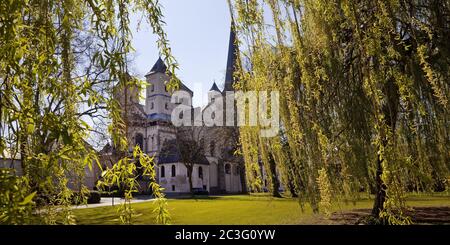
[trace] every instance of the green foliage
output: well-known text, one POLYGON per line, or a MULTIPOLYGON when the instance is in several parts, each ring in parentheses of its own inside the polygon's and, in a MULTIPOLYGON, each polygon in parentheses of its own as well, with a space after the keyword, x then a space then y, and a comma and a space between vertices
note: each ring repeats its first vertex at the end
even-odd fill
POLYGON ((329 182, 328 176, 325 169, 323 167, 322 169, 318 171, 318 176, 317 181, 320 194, 320 198, 319 207, 324 213, 327 217, 330 217, 332 213, 332 193, 330 181, 329 182))
POLYGON ((28 189, 26 183, 23 178, 15 176, 13 170, 9 169, 0 169, 0 190, 2 190, 0 193, 0 224, 25 224, 29 223, 29 218, 33 210, 34 202, 32 201, 36 194, 36 192, 27 195, 27 191, 28 189))
POLYGON ((142 168, 142 177, 148 177, 150 181, 150 188, 155 198, 157 204, 153 211, 156 215, 156 223, 163 224, 168 224, 170 221, 170 216, 168 212, 166 199, 165 201, 163 190, 156 181, 156 173, 153 158, 147 155, 140 150, 139 146, 136 146, 133 152, 133 158, 125 157, 121 159, 113 166, 102 173, 102 180, 98 182, 98 187, 101 189, 105 189, 108 187, 115 186, 124 191, 124 197, 125 201, 121 204, 117 210, 120 215, 121 222, 125 224, 132 224, 134 212, 131 206, 131 200, 133 197, 133 193, 139 192, 139 184, 137 180, 137 168, 142 168))

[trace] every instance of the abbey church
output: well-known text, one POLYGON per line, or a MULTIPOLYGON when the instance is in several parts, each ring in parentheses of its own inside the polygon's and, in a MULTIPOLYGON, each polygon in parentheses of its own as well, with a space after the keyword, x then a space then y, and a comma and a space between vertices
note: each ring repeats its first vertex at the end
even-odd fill
MULTIPOLYGON (((171 95, 164 84, 171 79, 166 66, 160 57, 145 76, 149 85, 145 92, 145 104, 140 103, 138 88, 128 88, 126 93, 121 92, 118 96, 121 106, 127 105, 127 113, 126 117, 128 128, 127 134, 130 153, 137 144, 147 154, 154 157, 157 168, 157 181, 165 190, 166 194, 190 193, 190 185, 187 168, 180 149, 191 146, 179 138, 181 128, 173 126, 171 119, 171 114, 177 104, 171 102, 171 95)), ((246 190, 245 175, 243 160, 234 154, 238 139, 238 129, 234 127, 204 127, 197 128, 193 144, 199 145, 201 150, 192 166, 192 189, 206 191, 211 194, 232 193, 238 193, 246 190)), ((233 74, 236 61, 237 49, 235 42, 235 33, 232 25, 230 33, 226 72, 223 90, 219 90, 218 86, 214 83, 209 91, 224 93, 233 90, 234 79, 233 74)), ((179 89, 189 93, 192 98, 194 92, 181 82, 179 89)), ((112 154, 113 150, 109 145, 102 150, 104 157, 112 154)), ((146 185, 145 181, 141 180, 144 189, 146 185)), ((203 110, 198 107, 191 110, 203 110)))

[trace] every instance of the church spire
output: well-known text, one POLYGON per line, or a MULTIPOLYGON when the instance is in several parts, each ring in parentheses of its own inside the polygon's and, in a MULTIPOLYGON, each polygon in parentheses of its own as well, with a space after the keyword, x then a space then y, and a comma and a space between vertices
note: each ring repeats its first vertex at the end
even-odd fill
POLYGON ((231 24, 230 35, 228 51, 227 62, 225 79, 225 83, 223 92, 227 91, 231 91, 235 89, 233 89, 234 80, 233 75, 235 71, 237 60, 238 51, 238 47, 236 43, 236 37, 234 21, 232 21, 231 24))
POLYGON ((161 58, 160 56, 158 59, 150 71, 151 72, 148 72, 146 76, 156 73, 166 73, 167 69, 167 67, 164 62, 161 58))
POLYGON ((210 90, 208 91, 215 91, 220 92, 219 88, 218 87, 214 81, 213 84, 210 90))

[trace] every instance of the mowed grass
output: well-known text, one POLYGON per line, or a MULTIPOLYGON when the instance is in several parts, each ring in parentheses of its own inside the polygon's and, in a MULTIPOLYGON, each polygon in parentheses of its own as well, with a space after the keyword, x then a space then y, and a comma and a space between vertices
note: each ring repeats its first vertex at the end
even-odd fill
MULTIPOLYGON (((189 199, 169 199, 168 202, 171 219, 171 224, 251 224, 255 225, 272 224, 322 224, 327 222, 320 214, 313 214, 309 205, 305 205, 302 210, 297 199, 289 198, 274 198, 263 195, 234 195, 232 196, 212 196, 207 198, 189 199)), ((78 224, 120 224, 117 211, 117 206, 113 207, 103 207, 80 209, 74 210, 78 224)), ((429 206, 450 206, 450 195, 436 194, 416 194, 410 195, 407 199, 407 205, 418 207, 429 206)), ((155 216, 152 212, 155 204, 151 202, 140 203, 132 204, 136 214, 133 219, 133 224, 155 224, 155 216)), ((347 211, 353 209, 372 208, 372 200, 368 197, 362 198, 353 203, 341 203, 334 206, 335 211, 347 211)))

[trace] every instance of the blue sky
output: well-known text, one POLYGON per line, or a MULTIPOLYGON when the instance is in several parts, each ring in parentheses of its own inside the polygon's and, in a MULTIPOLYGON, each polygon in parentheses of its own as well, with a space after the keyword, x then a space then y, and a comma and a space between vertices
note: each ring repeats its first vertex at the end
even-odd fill
MULTIPOLYGON (((225 75, 226 61, 231 20, 229 12, 228 5, 226 0, 191 0, 187 1, 173 0, 161 0, 164 15, 165 27, 173 54, 179 63, 180 68, 176 75, 190 88, 194 91, 194 95, 193 102, 194 106, 203 106, 207 99, 207 92, 215 80, 221 89, 225 75)), ((158 58, 159 54, 156 42, 157 37, 152 32, 148 25, 143 22, 139 31, 133 26, 133 45, 136 51, 134 55, 134 60, 132 66, 132 72, 142 78, 151 68, 158 58)), ((133 16, 132 22, 135 27, 139 16, 133 16)))

